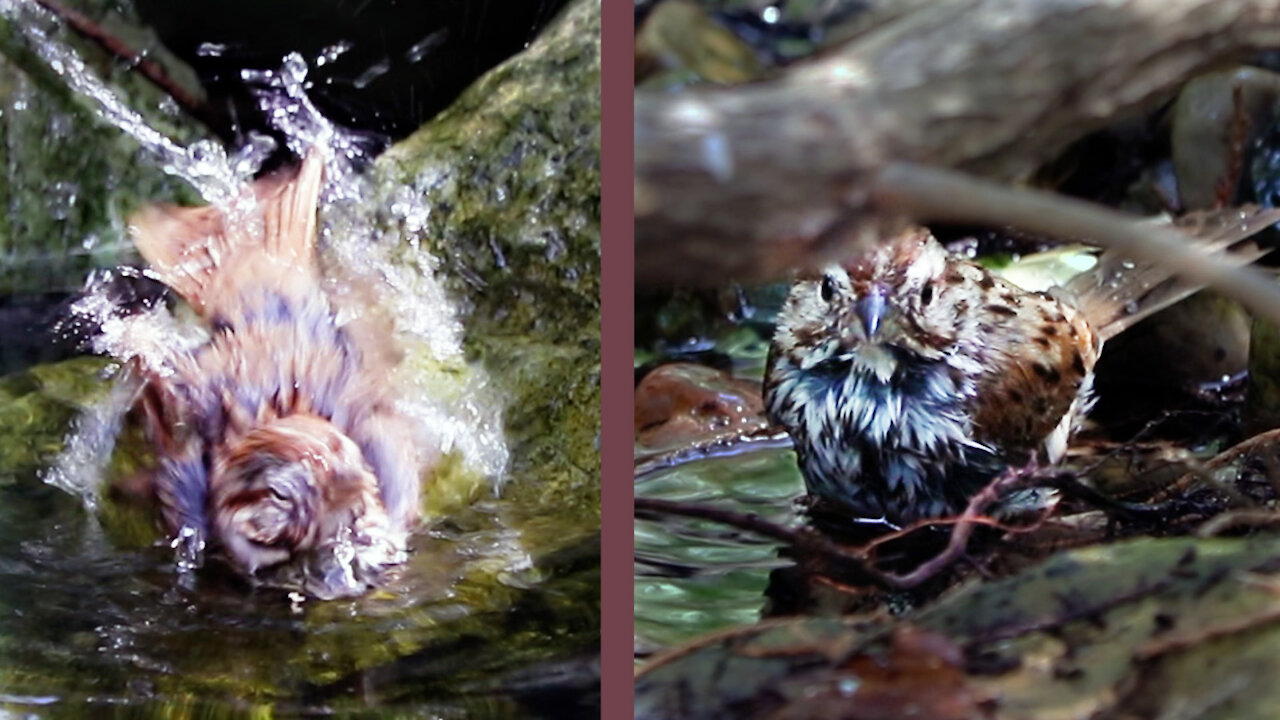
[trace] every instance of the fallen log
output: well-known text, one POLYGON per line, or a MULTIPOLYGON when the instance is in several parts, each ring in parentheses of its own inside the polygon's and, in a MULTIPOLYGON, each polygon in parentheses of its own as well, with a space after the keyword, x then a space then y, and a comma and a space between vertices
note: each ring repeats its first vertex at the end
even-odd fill
POLYGON ((641 93, 636 97, 635 134, 636 273, 638 285, 722 284, 727 276, 749 281, 776 279, 796 266, 810 266, 875 241, 919 216, 900 195, 891 206, 877 204, 874 190, 880 171, 892 163, 906 162, 951 169, 1003 183, 1019 181, 1059 155, 1071 142, 1119 118, 1169 98, 1189 77, 1280 43, 1280 0, 1129 0, 1103 3, 1084 0, 952 0, 914 5, 905 13, 884 2, 846 43, 766 81, 730 88, 696 89, 673 95, 641 93))

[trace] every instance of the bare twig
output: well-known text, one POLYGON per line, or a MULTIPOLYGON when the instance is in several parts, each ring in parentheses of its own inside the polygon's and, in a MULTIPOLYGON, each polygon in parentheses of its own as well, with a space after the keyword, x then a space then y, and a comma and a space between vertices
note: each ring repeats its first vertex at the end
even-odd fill
POLYGON ((833 542, 825 536, 809 528, 787 528, 750 513, 741 513, 703 504, 687 503, 649 498, 635 498, 635 511, 638 516, 655 515, 672 515, 715 521, 787 543, 794 547, 849 564, 872 582, 884 588, 901 590, 915 587, 935 576, 962 557, 974 529, 981 525, 995 526, 1010 532, 1028 532, 1040 526, 1046 516, 1027 526, 1010 527, 982 515, 984 511, 1008 491, 1034 483, 1036 477, 1030 468, 1009 470, 994 479, 971 499, 965 510, 959 517, 923 520, 885 538, 878 538, 861 547, 846 547, 833 542), (930 526, 953 524, 953 528, 945 550, 905 574, 886 572, 874 566, 871 551, 890 539, 897 539, 930 526))
POLYGON ((1183 491, 1196 482, 1207 482, 1215 484, 1213 477, 1218 470, 1240 459, 1263 453, 1267 453, 1280 446, 1280 429, 1273 429, 1253 436, 1219 453, 1205 462, 1197 470, 1187 473, 1170 485, 1163 495, 1167 496, 1172 493, 1183 491))
POLYGON ((1040 527, 1054 508, 1051 504, 1034 523, 1027 525, 1011 525, 985 515, 978 515, 966 518, 962 515, 953 517, 929 518, 917 521, 898 530, 880 535, 867 542, 862 548, 869 556, 873 556, 875 550, 880 546, 903 538, 927 528, 943 526, 956 526, 962 524, 980 525, 1010 533, 1023 533, 1032 531, 1040 527))
POLYGON ((1194 533, 1196 537, 1213 537, 1228 530, 1243 527, 1256 527, 1280 525, 1280 513, 1274 510, 1262 508, 1247 508, 1228 511, 1215 516, 1200 526, 1194 533))
MULTIPOLYGON (((943 551, 905 575, 885 573, 884 578, 893 588, 904 589, 914 587, 935 576, 962 556, 973 531, 981 523, 981 514, 1008 491, 1025 486, 1031 472, 1030 468, 1018 469, 1011 468, 995 478, 970 499, 969 504, 954 525, 946 547, 943 551)), ((1032 525, 1037 528, 1042 523, 1042 518, 1032 525)))
POLYGON ((203 124, 210 130, 224 139, 231 137, 232 132, 220 118, 200 99, 190 93, 172 78, 159 63, 146 57, 78 11, 66 7, 56 0, 33 0, 38 4, 60 19, 76 33, 93 42, 109 54, 120 59, 175 101, 182 110, 203 124))

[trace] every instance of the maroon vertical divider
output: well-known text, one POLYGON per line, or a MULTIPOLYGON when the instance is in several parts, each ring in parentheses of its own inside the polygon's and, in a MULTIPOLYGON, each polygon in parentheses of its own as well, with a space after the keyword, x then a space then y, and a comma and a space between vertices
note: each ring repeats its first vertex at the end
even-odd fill
POLYGON ((633 630, 634 626, 633 573, 633 484, 632 480, 633 430, 634 279, 633 152, 634 62, 634 3, 630 0, 602 0, 602 191, 601 202, 602 224, 602 415, 601 438, 602 468, 602 648, 602 716, 612 720, 633 717, 633 630))

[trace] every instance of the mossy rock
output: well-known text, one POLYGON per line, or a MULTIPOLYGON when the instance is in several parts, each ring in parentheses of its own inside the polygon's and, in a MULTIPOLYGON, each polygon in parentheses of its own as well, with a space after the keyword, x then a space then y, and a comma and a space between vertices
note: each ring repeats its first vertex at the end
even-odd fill
MULTIPOLYGON (((93 72, 151 127, 178 143, 190 143, 208 132, 180 114, 166 95, 91 43, 26 9, 0 18, 0 205, 7 210, 0 220, 0 295, 78 289, 88 271, 139 260, 126 234, 124 221, 135 208, 154 201, 197 202, 199 196, 182 182, 165 174, 155 162, 146 159, 139 143, 97 117, 93 102, 69 89, 66 79, 39 57, 20 25, 45 31, 55 41, 73 48, 93 72)), ((74 4, 85 14, 100 21, 155 59, 165 61, 169 58, 149 35, 124 30, 130 11, 106 0, 84 1, 74 4)), ((191 77, 176 61, 165 63, 170 75, 191 77)))
MULTIPOLYGON (((526 517, 544 516, 550 508, 572 508, 579 533, 599 525, 600 204, 600 112, 599 3, 572 2, 526 53, 486 74, 446 111, 377 159, 377 184, 386 191, 424 198, 432 210, 425 222, 386 215, 399 234, 405 255, 427 247, 439 258, 450 288, 465 303, 466 348, 486 369, 509 398, 506 423, 514 459, 508 505, 526 517)), ((563 528, 545 538, 553 547, 566 537, 563 528)))

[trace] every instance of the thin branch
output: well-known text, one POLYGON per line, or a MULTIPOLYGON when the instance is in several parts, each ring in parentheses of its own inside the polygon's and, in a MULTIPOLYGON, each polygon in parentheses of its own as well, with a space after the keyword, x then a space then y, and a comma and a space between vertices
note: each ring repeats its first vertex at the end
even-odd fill
POLYGON ((879 538, 861 547, 846 547, 833 542, 825 536, 809 528, 788 528, 764 519, 753 513, 742 513, 708 505, 647 498, 635 498, 636 516, 673 515, 714 521, 787 543, 797 548, 850 564, 875 584, 888 589, 904 590, 915 587, 935 576, 962 556, 975 527, 982 525, 991 525, 1013 532, 1027 532, 1041 526, 1047 513, 1029 526, 1009 527, 981 514, 991 505, 1011 490, 1031 484, 1037 479, 1031 467, 1009 470, 994 479, 971 499, 964 512, 957 518, 944 518, 923 520, 893 534, 891 538, 879 538), (875 567, 871 555, 873 549, 888 539, 898 538, 930 526, 949 524, 954 525, 946 549, 905 574, 886 572, 875 567))
MULTIPOLYGON (((984 526, 1010 533, 1022 533, 1029 532, 1039 527, 1047 517, 1042 517, 1030 525, 1010 525, 988 516, 976 515, 967 519, 963 515, 954 517, 928 518, 917 521, 898 530, 878 536, 867 542, 862 548, 870 555, 880 546, 906 537, 925 528, 950 525, 955 526, 965 523, 984 526)), ((1053 510, 1052 506, 1047 509, 1045 515, 1053 510)))
POLYGON ((1195 531, 1194 536, 1202 538, 1213 537, 1229 530, 1245 527, 1250 528, 1256 528, 1266 526, 1274 526, 1280 524, 1280 514, 1273 510, 1262 508, 1248 508, 1244 509, 1228 511, 1214 517, 1203 524, 1195 531))
MULTIPOLYGON (((1016 470, 1011 468, 994 479, 970 499, 969 504, 954 525, 946 549, 905 575, 885 574, 885 579, 898 589, 915 587, 938 574, 961 557, 975 528, 982 523, 982 513, 1008 491, 1025 486, 1027 482, 1027 469, 1016 470)), ((1037 527, 1043 522, 1042 518, 1032 526, 1037 527)))
POLYGON ((828 557, 861 565, 867 565, 867 558, 855 548, 848 548, 833 542, 823 535, 809 528, 789 528, 765 519, 753 513, 743 513, 704 504, 636 497, 634 501, 636 517, 676 516, 713 521, 786 543, 795 547, 816 552, 828 557))
POLYGON ((1209 285, 1275 323, 1280 324, 1280 282, 1254 267, 1239 267, 1218 257, 1208 255, 1184 238, 1178 230, 1136 222, 1132 216, 1091 203, 1043 191, 1010 187, 954 171, 895 162, 876 174, 871 191, 879 208, 902 212, 922 220, 1014 226, 1027 231, 1062 237, 1088 238, 1088 242, 1116 250, 1131 258, 1168 268, 1186 280, 1209 285))
POLYGON ((68 8, 55 0, 33 0, 39 5, 62 20, 73 31, 96 44, 109 54, 121 60, 174 100, 183 111, 203 124, 218 136, 227 139, 233 134, 202 100, 190 93, 171 77, 159 63, 146 57, 78 11, 68 8))

